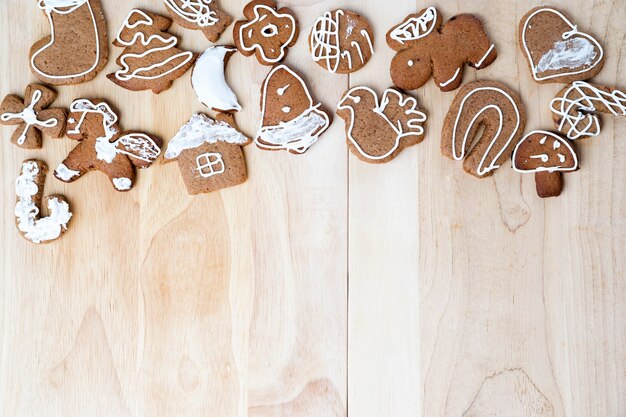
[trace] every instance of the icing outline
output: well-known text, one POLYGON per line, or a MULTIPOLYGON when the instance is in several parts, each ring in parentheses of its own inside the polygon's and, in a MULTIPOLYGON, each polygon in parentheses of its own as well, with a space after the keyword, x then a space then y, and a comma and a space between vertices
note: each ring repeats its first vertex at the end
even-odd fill
POLYGON ((23 145, 26 139, 27 132, 32 126, 49 127, 55 127, 59 122, 59 120, 55 118, 51 118, 47 120, 39 120, 34 110, 34 108, 40 101, 43 95, 42 91, 40 89, 36 89, 32 95, 30 104, 20 113, 15 113, 7 112, 0 115, 0 119, 5 122, 10 120, 21 119, 25 126, 20 136, 16 141, 18 145, 23 145))
MULTIPOLYGON (((264 4, 258 4, 254 6, 253 10, 255 17, 248 22, 240 26, 239 31, 239 44, 244 51, 253 53, 258 50, 260 53, 263 60, 268 63, 274 64, 283 60, 287 52, 288 48, 295 36, 297 23, 294 17, 288 13, 279 13, 276 9, 264 4), (266 56, 263 44, 255 43, 248 47, 245 45, 243 32, 251 26, 265 19, 265 15, 260 17, 259 9, 265 9, 267 10, 278 19, 287 18, 291 21, 291 33, 288 40, 280 46, 280 53, 279 57, 275 59, 271 59, 266 56)), ((274 35, 268 36, 262 32, 264 37, 270 37, 274 35)))
POLYGON ((182 4, 179 6, 175 0, 163 0, 168 7, 181 18, 190 23, 196 24, 202 28, 213 26, 220 21, 216 17, 216 12, 211 10, 210 4, 212 4, 212 0, 182 0, 182 4), (189 11, 185 11, 184 9, 189 9, 189 11))
POLYGON ((577 155, 570 143, 566 140, 558 135, 544 130, 534 130, 525 135, 518 143, 515 148, 512 155, 512 166, 514 170, 520 173, 552 172, 560 171, 561 172, 570 172, 578 169, 579 163, 577 155), (535 134, 539 134, 552 137, 562 144, 565 145, 573 156, 574 160, 574 166, 571 168, 563 168, 559 166, 555 167, 540 167, 530 170, 525 170, 518 168, 515 162, 518 149, 528 138, 535 134))
POLYGON ((423 14, 417 17, 412 17, 393 30, 390 35, 391 38, 404 46, 405 42, 414 41, 429 35, 435 28, 438 16, 436 8, 432 7, 428 7, 423 14), (428 27, 429 22, 433 23, 428 27))

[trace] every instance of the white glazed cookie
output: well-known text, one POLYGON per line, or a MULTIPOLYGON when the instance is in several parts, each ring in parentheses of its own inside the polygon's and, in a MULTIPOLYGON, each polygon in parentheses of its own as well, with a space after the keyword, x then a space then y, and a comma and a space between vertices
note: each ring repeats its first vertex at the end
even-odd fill
POLYGON ((214 46, 208 48, 203 54, 198 57, 192 71, 191 82, 197 97, 205 106, 216 111, 229 112, 240 111, 241 107, 235 94, 226 82, 225 69, 227 63, 230 57, 237 49, 233 47, 225 46, 214 46))

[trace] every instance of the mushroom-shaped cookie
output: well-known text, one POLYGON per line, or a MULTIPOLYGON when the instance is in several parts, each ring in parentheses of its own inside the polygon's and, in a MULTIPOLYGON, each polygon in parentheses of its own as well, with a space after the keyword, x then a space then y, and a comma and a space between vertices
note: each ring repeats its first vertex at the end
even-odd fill
POLYGON ((542 198, 555 197, 560 195, 563 187, 562 172, 574 171, 579 168, 577 155, 571 143, 558 135, 547 131, 537 130, 529 133, 518 143, 513 153, 513 168, 520 173, 535 173, 535 178, 537 194, 542 198))

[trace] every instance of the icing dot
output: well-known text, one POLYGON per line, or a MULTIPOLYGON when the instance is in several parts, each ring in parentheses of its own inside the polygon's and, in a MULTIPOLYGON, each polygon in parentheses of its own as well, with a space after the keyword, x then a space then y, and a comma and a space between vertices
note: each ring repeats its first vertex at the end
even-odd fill
POLYGON ((413 60, 409 60, 408 63, 407 63, 409 67, 412 67, 414 65, 414 61, 413 60))
POLYGON ((285 113, 289 113, 291 110, 292 109, 288 106, 286 106, 282 108, 282 111, 285 113))
POLYGON ((361 99, 360 95, 353 98, 353 99, 356 104, 360 103, 361 99))

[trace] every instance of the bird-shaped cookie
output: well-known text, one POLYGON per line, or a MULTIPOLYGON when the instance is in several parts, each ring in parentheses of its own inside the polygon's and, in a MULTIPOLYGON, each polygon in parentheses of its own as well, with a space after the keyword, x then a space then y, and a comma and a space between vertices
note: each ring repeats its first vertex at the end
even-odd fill
POLYGON ((395 158, 404 148, 420 143, 424 138, 424 129, 423 124, 428 117, 419 107, 416 99, 391 88, 385 91, 380 102, 375 92, 367 87, 359 86, 347 91, 337 107, 337 114, 345 120, 347 143, 351 152, 363 161, 371 163, 385 163, 395 158))

